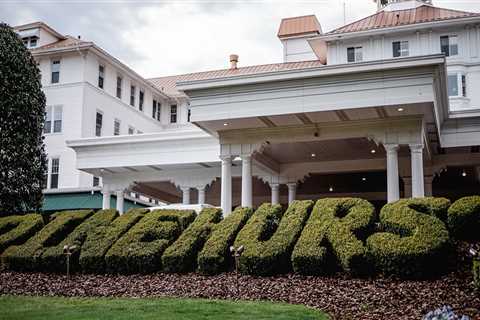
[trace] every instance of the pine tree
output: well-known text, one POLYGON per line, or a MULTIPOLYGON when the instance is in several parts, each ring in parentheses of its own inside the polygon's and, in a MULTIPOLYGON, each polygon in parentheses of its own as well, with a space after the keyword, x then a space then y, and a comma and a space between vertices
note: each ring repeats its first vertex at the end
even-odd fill
POLYGON ((13 29, 4 23, 0 23, 0 215, 8 215, 31 211, 37 211, 41 209, 43 198, 42 191, 46 169, 46 159, 42 135, 45 117, 45 96, 41 89, 40 72, 34 59, 13 29))

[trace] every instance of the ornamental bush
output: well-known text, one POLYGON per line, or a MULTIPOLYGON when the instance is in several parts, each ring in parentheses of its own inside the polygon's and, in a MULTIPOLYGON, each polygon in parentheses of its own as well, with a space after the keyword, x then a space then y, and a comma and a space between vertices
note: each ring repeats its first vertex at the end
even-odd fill
POLYGON ((148 213, 110 248, 105 256, 105 263, 107 271, 111 272, 126 273, 146 273, 160 270, 161 266, 161 257, 166 248, 182 233, 184 227, 194 220, 196 212, 187 210, 156 210, 148 213))
POLYGON ((318 200, 315 206, 319 212, 321 224, 321 229, 325 231, 328 242, 332 249, 332 251, 343 270, 352 274, 362 274, 371 273, 371 269, 368 260, 367 249, 361 240, 373 229, 376 218, 374 206, 366 200, 355 198, 340 198, 336 199, 324 199, 318 200))
POLYGON ((290 256, 294 246, 309 216, 313 203, 312 201, 294 201, 289 207, 282 218, 281 206, 277 205, 263 205, 258 209, 242 231, 239 234, 235 242, 236 248, 242 245, 246 248, 240 259, 239 271, 243 273, 258 275, 270 275, 278 273, 284 273, 291 270, 290 256))
POLYGON ((200 251, 211 234, 214 225, 219 223, 222 218, 222 211, 217 208, 207 208, 202 210, 195 220, 180 236, 171 246, 166 249, 162 257, 162 261, 163 271, 168 272, 185 272, 194 271, 196 267, 197 256, 200 251))
POLYGON ((449 242, 449 234, 444 223, 438 217, 443 215, 449 204, 449 200, 442 198, 420 198, 416 199, 404 199, 384 206, 381 211, 380 218, 381 227, 385 232, 374 234, 367 239, 367 246, 377 269, 386 274, 392 274, 405 277, 424 277, 435 271, 442 269, 447 246, 449 242))
POLYGON ((42 208, 43 197, 44 179, 47 167, 43 139, 43 131, 45 115, 45 96, 41 89, 40 71, 35 60, 20 38, 13 29, 4 23, 0 23, 0 149, 0 214, 15 214, 33 211, 37 212, 42 208))
POLYGON ((233 243, 238 233, 244 226, 254 211, 250 208, 237 207, 233 212, 217 225, 215 225, 211 235, 205 244, 197 259, 198 271, 204 274, 215 274, 219 273, 227 268, 230 260, 231 253, 229 252, 229 248, 233 243))
POLYGON ((43 252, 40 258, 42 270, 53 272, 62 272, 65 270, 66 262, 66 257, 63 251, 64 245, 72 246, 76 246, 70 257, 70 270, 74 271, 74 270, 78 269, 78 262, 83 243, 97 228, 107 226, 115 219, 118 213, 113 209, 99 211, 76 227, 65 239, 55 246, 49 247, 43 252))
POLYGON ((96 228, 93 232, 89 234, 82 246, 80 253, 79 262, 82 271, 87 272, 92 272, 101 273, 105 271, 105 261, 104 257, 107 252, 117 240, 143 217, 148 211, 147 209, 132 209, 119 217, 117 212, 115 213, 116 219, 107 225, 102 225, 96 228))
POLYGON ((39 270, 41 267, 41 255, 46 251, 48 247, 52 247, 56 246, 81 223, 93 213, 91 210, 82 210, 78 211, 65 211, 56 213, 51 216, 53 220, 49 223, 35 235, 22 245, 13 246, 5 250, 2 256, 3 260, 10 269, 29 271, 39 270))
POLYGON ((454 237, 461 240, 480 241, 480 196, 471 196, 462 198, 453 203, 448 210, 448 217, 447 221, 449 230, 454 237))
POLYGON ((9 216, 0 218, 0 254, 7 248, 12 245, 18 245, 23 243, 31 237, 43 227, 44 225, 42 216, 38 214, 28 214, 23 216, 9 216))

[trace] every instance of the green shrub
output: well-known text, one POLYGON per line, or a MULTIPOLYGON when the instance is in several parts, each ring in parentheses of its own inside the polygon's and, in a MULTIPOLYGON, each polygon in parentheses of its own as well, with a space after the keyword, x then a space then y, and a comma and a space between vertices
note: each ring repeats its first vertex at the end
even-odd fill
POLYGON ((105 271, 105 261, 104 256, 114 243, 144 216, 148 211, 147 209, 132 209, 120 216, 116 215, 118 217, 109 224, 97 227, 94 232, 89 234, 82 246, 79 259, 79 263, 83 272, 94 272, 101 273, 105 271))
POLYGON ((326 226, 322 221, 321 213, 318 206, 314 206, 311 214, 296 244, 292 253, 291 259, 293 270, 294 272, 306 275, 322 275, 330 271, 331 259, 332 257, 330 256, 326 246, 326 226))
POLYGON ((453 203, 448 210, 448 226, 451 233, 455 238, 463 240, 478 241, 480 240, 480 196, 471 196, 462 198, 453 203))
POLYGON ((4 251, 2 256, 4 261, 10 269, 19 270, 31 271, 40 269, 41 255, 48 247, 56 246, 82 222, 94 212, 87 210, 81 210, 79 211, 69 211, 59 212, 52 215, 53 220, 36 234, 23 244, 18 246, 13 246, 4 251))
POLYGON ((476 290, 480 291, 480 260, 478 259, 474 259, 473 262, 473 270, 474 286, 476 290))
POLYGON ((29 214, 21 216, 9 216, 0 218, 0 254, 11 245, 18 245, 23 243, 27 240, 43 227, 44 225, 42 216, 38 214, 29 214))
POLYGON ((55 246, 49 247, 43 252, 40 258, 42 270, 52 272, 61 272, 65 271, 66 261, 66 257, 63 251, 64 245, 72 246, 76 246, 70 257, 70 270, 74 271, 74 270, 78 269, 78 262, 83 243, 97 228, 107 226, 115 219, 118 214, 115 209, 108 209, 99 211, 76 227, 65 239, 55 246))
POLYGON ((449 200, 440 198, 420 198, 416 199, 404 199, 386 205, 382 208, 380 216, 381 227, 385 232, 374 234, 367 239, 367 246, 377 269, 386 274, 408 277, 422 277, 440 269, 444 263, 445 253, 449 240, 449 234, 444 223, 438 218, 449 204, 449 200))
POLYGON ((312 201, 294 201, 289 207, 282 218, 281 206, 277 205, 264 204, 258 209, 246 225, 240 232, 235 242, 235 246, 244 246, 245 250, 239 261, 239 269, 242 273, 258 275, 270 275, 278 273, 284 273, 291 270, 290 256, 294 246, 309 216, 313 203, 312 201))
POLYGON ((366 200, 355 198, 332 198, 318 200, 314 208, 319 211, 320 225, 321 230, 325 230, 327 240, 338 262, 344 271, 353 274, 363 274, 370 273, 371 269, 368 260, 367 249, 361 240, 373 229, 376 217, 374 206, 366 200))
POLYGON ((129 273, 141 272, 146 273, 160 270, 161 266, 161 255, 165 250, 182 232, 184 227, 195 218, 195 211, 167 210, 156 210, 148 213, 110 248, 105 256, 106 269, 110 272, 129 273))
POLYGON ((195 220, 180 236, 171 246, 166 249, 162 257, 163 270, 167 272, 185 272, 194 271, 196 267, 196 263, 198 252, 200 251, 210 235, 214 225, 221 221, 222 217, 222 210, 215 208, 205 208, 201 212, 195 220))
POLYGON ((211 235, 205 244, 197 259, 199 273, 208 274, 215 274, 219 273, 227 268, 230 255, 229 248, 234 242, 235 238, 240 230, 241 230, 254 211, 250 208, 237 207, 235 211, 214 227, 211 235))

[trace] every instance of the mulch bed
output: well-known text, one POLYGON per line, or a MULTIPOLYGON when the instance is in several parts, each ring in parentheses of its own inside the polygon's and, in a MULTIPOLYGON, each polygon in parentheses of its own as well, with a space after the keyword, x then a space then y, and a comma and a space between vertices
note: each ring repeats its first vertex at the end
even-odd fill
POLYGON ((97 297, 189 297, 202 298, 256 300, 260 299, 306 305, 326 311, 335 319, 421 319, 426 312, 446 304, 450 305, 461 314, 466 314, 480 320, 480 293, 475 293, 471 284, 472 278, 466 273, 452 273, 437 280, 423 281, 408 281, 382 278, 372 279, 352 279, 341 275, 329 277, 308 277, 296 275, 288 275, 276 277, 261 277, 239 276, 240 292, 237 292, 237 276, 233 273, 226 273, 216 276, 204 276, 194 273, 181 275, 173 274, 125 275, 100 275, 74 274, 68 281, 65 275, 40 273, 23 273, 2 271, 0 275, 0 294, 58 296, 97 297))

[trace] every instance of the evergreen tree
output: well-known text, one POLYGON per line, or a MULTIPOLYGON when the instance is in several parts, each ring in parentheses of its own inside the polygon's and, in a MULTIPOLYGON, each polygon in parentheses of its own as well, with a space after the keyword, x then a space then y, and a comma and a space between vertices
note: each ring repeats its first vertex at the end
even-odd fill
POLYGON ((40 210, 43 199, 42 191, 46 169, 46 159, 43 141, 43 130, 45 114, 45 97, 41 89, 40 72, 34 59, 13 29, 4 23, 0 23, 0 215, 8 215, 40 210))

